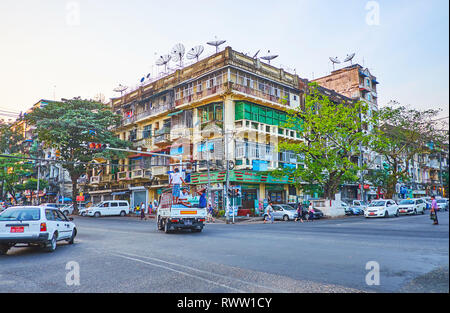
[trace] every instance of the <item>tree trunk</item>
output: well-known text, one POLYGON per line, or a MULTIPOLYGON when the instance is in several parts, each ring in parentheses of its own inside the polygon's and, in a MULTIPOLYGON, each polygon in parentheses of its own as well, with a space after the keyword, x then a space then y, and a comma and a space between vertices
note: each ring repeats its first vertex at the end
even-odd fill
POLYGON ((77 183, 78 177, 72 176, 71 174, 72 188, 72 201, 74 210, 72 211, 75 213, 72 213, 78 215, 78 204, 76 200, 78 193, 78 188, 77 183))
POLYGON ((397 178, 391 177, 393 178, 389 180, 387 184, 387 187, 386 194, 385 198, 389 199, 393 199, 394 193, 395 195, 395 190, 397 183, 397 178))

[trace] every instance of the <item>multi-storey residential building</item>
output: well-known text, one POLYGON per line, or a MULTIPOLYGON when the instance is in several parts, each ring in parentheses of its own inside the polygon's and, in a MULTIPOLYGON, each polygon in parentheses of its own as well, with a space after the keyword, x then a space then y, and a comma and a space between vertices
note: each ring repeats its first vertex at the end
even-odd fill
POLYGON ((278 143, 283 140, 296 141, 301 140, 297 130, 284 127, 287 109, 301 106, 304 100, 305 81, 294 75, 235 51, 228 46, 225 50, 150 83, 110 102, 111 109, 123 117, 121 125, 115 131, 121 139, 133 141, 133 149, 169 155, 168 158, 137 153, 108 166, 101 172, 93 170, 89 178, 89 192, 94 202, 114 197, 129 198, 133 205, 155 199, 168 184, 168 174, 182 162, 182 171, 192 187, 191 193, 209 184, 212 191, 212 198, 218 207, 222 207, 224 184, 226 180, 226 159, 234 166, 228 170, 230 185, 241 186, 243 198, 237 202, 245 209, 256 208, 258 199, 269 198, 275 202, 285 202, 296 197, 298 193, 290 184, 290 178, 275 178, 266 172, 281 166, 297 166, 302 160, 294 154, 277 150, 278 143))

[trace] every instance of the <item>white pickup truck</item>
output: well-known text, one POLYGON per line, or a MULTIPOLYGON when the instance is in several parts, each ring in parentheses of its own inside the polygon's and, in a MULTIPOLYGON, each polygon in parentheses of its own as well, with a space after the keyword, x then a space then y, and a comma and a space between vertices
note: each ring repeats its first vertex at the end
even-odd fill
POLYGON ((201 232, 203 228, 206 217, 206 208, 199 209, 197 205, 193 205, 189 203, 184 204, 178 203, 177 204, 173 203, 172 191, 166 191, 168 192, 163 192, 160 198, 157 214, 157 226, 158 230, 163 230, 167 233, 177 230, 184 229, 190 229, 194 232, 201 232))

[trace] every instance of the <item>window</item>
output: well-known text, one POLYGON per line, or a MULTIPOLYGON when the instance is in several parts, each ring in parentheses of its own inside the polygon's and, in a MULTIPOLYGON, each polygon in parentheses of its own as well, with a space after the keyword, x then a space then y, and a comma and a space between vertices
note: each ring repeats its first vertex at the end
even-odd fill
POLYGON ((109 204, 111 205, 109 206, 114 207, 118 207, 118 203, 117 202, 113 202, 109 204))
POLYGON ((144 127, 143 132, 143 138, 148 138, 152 136, 152 125, 148 125, 144 127))
POLYGON ((125 202, 121 202, 120 201, 119 206, 123 207, 127 207, 129 205, 125 202))
POLYGON ((52 210, 45 210, 46 219, 49 220, 53 221, 54 220, 54 216, 51 211, 52 210))
POLYGON ((198 109, 198 116, 200 120, 201 123, 204 123, 212 121, 222 121, 223 119, 223 107, 222 103, 214 103, 207 105, 198 109))

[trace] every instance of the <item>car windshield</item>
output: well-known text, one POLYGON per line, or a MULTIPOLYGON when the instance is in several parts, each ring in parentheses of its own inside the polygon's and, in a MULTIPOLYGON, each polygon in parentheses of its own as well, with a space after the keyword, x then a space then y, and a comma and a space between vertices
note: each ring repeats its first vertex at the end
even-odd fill
POLYGON ((414 204, 414 200, 401 200, 399 204, 403 205, 407 205, 414 204))
POLYGON ((292 206, 288 205, 281 205, 282 208, 286 210, 295 210, 292 206))
POLYGON ((10 208, 0 213, 0 221, 31 221, 40 220, 40 209, 38 208, 27 208, 19 207, 17 208, 10 208))
POLYGON ((383 206, 385 205, 385 201, 376 201, 372 202, 369 206, 370 207, 376 207, 383 206))

